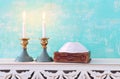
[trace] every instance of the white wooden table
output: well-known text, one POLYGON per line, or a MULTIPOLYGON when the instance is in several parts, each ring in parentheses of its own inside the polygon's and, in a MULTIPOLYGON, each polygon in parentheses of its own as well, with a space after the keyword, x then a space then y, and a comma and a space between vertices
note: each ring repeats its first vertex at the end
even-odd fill
POLYGON ((0 59, 0 79, 120 79, 120 59, 92 59, 90 63, 86 64, 82 63, 64 63, 48 62, 14 62, 14 59, 0 59))

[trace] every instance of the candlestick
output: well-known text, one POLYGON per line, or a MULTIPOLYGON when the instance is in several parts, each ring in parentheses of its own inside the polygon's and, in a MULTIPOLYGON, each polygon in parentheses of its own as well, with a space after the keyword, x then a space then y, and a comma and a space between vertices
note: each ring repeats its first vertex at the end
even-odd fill
POLYGON ((24 38, 20 39, 22 40, 21 44, 23 48, 23 51, 20 56, 17 57, 15 61, 22 62, 28 62, 33 61, 33 58, 28 55, 27 50, 27 46, 29 38, 24 38))
POLYGON ((43 11, 42 20, 43 20, 42 25, 42 37, 45 38, 46 36, 46 30, 45 19, 46 15, 43 11))
POLYGON ((24 10, 22 16, 23 17, 23 21, 22 30, 22 37, 25 38, 26 36, 26 30, 25 26, 26 16, 26 12, 24 10))
POLYGON ((53 61, 51 57, 50 58, 47 52, 47 48, 48 40, 50 38, 41 38, 41 43, 43 50, 40 56, 37 57, 36 61, 39 62, 48 62, 53 61))

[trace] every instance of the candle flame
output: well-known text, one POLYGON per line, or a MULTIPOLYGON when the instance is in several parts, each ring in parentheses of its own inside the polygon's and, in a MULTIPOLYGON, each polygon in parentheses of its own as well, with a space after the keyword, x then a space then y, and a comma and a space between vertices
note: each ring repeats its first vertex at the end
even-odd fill
POLYGON ((43 12, 42 17, 42 18, 44 21, 46 16, 45 12, 43 12))
POLYGON ((23 18, 23 22, 25 22, 26 17, 26 13, 27 12, 23 11, 23 16, 22 14, 23 18))

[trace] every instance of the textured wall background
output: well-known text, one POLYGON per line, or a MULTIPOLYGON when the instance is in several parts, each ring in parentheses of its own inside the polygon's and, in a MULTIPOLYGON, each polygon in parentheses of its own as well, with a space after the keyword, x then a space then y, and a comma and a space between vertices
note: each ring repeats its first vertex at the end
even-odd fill
POLYGON ((50 56, 53 56, 53 52, 58 50, 64 43, 69 42, 73 42, 77 41, 81 43, 87 47, 91 52, 92 59, 93 58, 119 58, 120 56, 120 0, 0 0, 0 58, 14 58, 22 52, 21 48, 20 41, 22 30, 22 13, 25 9, 27 16, 26 24, 27 30, 27 35, 30 39, 28 47, 28 51, 31 56, 36 58, 40 53, 42 50, 39 39, 42 35, 41 34, 42 12, 45 11, 47 15, 47 21, 46 19, 47 29, 47 35, 50 39, 49 40, 48 51, 50 56))

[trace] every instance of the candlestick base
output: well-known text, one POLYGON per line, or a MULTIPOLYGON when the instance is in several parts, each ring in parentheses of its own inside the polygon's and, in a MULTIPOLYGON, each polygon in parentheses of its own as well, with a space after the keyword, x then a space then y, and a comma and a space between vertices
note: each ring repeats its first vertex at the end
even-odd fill
POLYGON ((23 51, 20 56, 17 57, 15 61, 20 62, 29 62, 33 61, 33 58, 28 55, 27 50, 26 48, 23 48, 23 51))
POLYGON ((43 48, 43 50, 40 56, 37 57, 36 61, 39 62, 50 62, 54 60, 50 57, 49 56, 47 52, 47 49, 45 48, 43 48))

